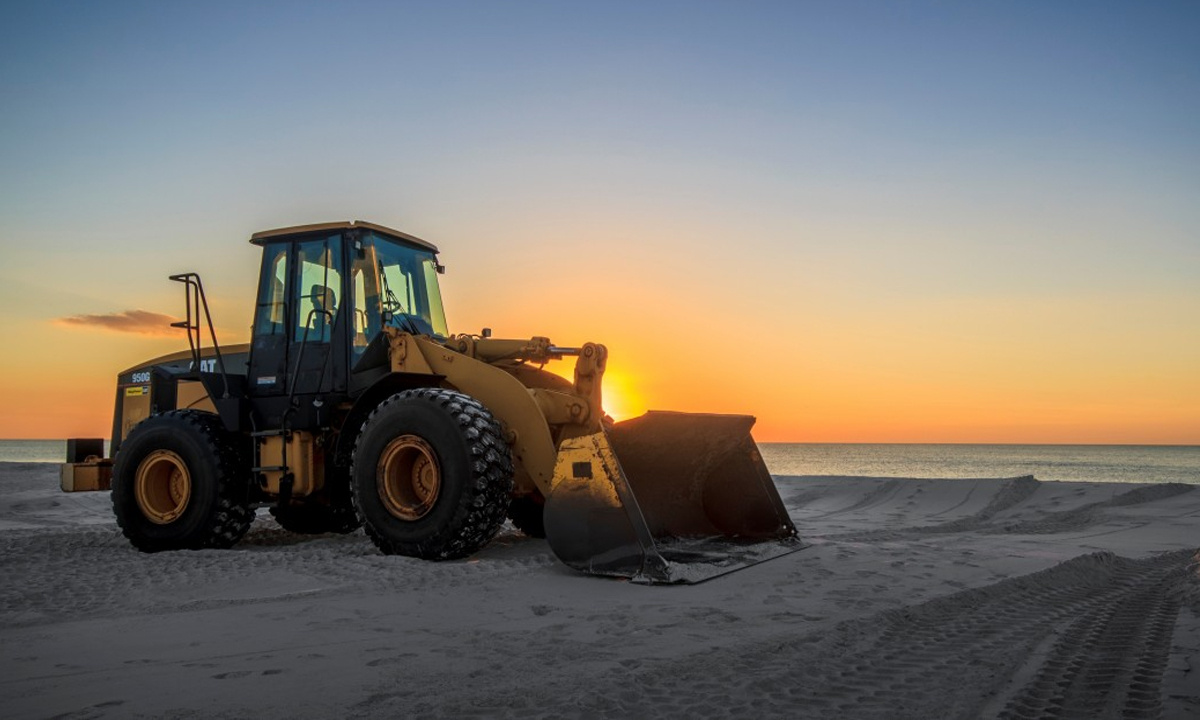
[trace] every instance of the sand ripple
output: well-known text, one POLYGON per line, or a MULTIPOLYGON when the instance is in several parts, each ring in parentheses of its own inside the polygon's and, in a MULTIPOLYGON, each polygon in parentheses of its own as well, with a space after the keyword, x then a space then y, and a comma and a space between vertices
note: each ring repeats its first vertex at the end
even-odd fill
POLYGON ((262 510, 246 538, 233 549, 143 554, 131 549, 113 522, 104 494, 62 495, 51 467, 0 465, 0 702, 5 718, 74 717, 257 718, 632 718, 1164 718, 1200 717, 1200 570, 1197 565, 1200 498, 1194 486, 1039 482, 1033 477, 936 480, 886 478, 776 478, 786 505, 809 546, 800 552, 694 587, 647 587, 578 575, 555 561, 546 544, 506 528, 493 544, 469 560, 437 563, 381 555, 363 534, 306 536, 287 534, 262 510))

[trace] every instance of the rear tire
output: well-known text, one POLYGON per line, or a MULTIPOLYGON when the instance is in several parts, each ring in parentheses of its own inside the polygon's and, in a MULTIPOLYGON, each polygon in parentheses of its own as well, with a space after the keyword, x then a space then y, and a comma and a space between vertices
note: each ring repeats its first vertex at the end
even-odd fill
POLYGON ((543 516, 545 502, 540 493, 534 496, 513 497, 508 509, 508 516, 515 527, 529 537, 538 538, 545 538, 546 534, 543 516))
POLYGON ((217 415, 193 410, 178 410, 150 417, 136 426, 122 444, 114 463, 111 497, 118 525, 133 545, 144 552, 185 549, 229 548, 248 531, 255 515, 249 504, 249 469, 237 451, 235 439, 227 433, 217 415))
POLYGON ((491 541, 503 523, 513 488, 512 453, 494 416, 476 399, 451 389, 423 388, 397 393, 380 404, 365 421, 355 446, 352 474, 353 502, 367 534, 382 552, 442 561, 471 555, 491 541))
POLYGON ((271 507, 270 513, 281 527, 287 531, 299 534, 322 534, 326 533, 347 534, 357 529, 361 526, 353 506, 348 499, 340 503, 332 499, 329 504, 312 499, 301 505, 294 505, 283 508, 271 507))

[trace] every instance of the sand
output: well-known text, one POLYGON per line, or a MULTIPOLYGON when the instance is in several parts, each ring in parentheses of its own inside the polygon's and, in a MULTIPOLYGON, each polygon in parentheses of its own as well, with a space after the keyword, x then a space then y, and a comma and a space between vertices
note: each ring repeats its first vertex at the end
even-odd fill
POLYGON ((61 494, 52 465, 7 463, 0 466, 0 716, 8 718, 644 717, 929 718, 1200 718, 1200 492, 1196 486, 1040 482, 1032 478, 941 480, 878 478, 776 477, 776 482, 808 549, 695 586, 647 586, 577 574, 556 562, 546 544, 506 528, 492 545, 471 560, 438 564, 380 555, 363 535, 302 537, 283 532, 262 512, 247 538, 233 550, 139 554, 115 527, 106 493, 61 494))

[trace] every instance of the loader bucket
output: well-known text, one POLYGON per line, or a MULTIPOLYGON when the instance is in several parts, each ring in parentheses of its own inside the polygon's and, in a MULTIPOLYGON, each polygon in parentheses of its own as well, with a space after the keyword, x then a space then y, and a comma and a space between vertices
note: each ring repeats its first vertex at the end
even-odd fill
POLYGON ((559 451, 553 488, 544 508, 545 529, 551 548, 566 565, 586 573, 624 577, 643 583, 695 583, 801 549, 800 540, 750 434, 753 416, 651 412, 596 433, 564 441, 559 451))

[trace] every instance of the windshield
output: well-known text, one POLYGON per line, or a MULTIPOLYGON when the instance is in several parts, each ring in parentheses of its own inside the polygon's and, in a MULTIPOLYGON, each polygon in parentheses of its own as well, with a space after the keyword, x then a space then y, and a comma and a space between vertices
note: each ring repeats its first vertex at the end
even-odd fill
POLYGON ((384 325, 391 325, 407 332, 430 335, 444 338, 449 336, 438 283, 436 259, 431 252, 406 245, 382 235, 372 233, 364 236, 355 246, 352 283, 355 311, 355 355, 359 354, 369 340, 377 334, 384 325))

